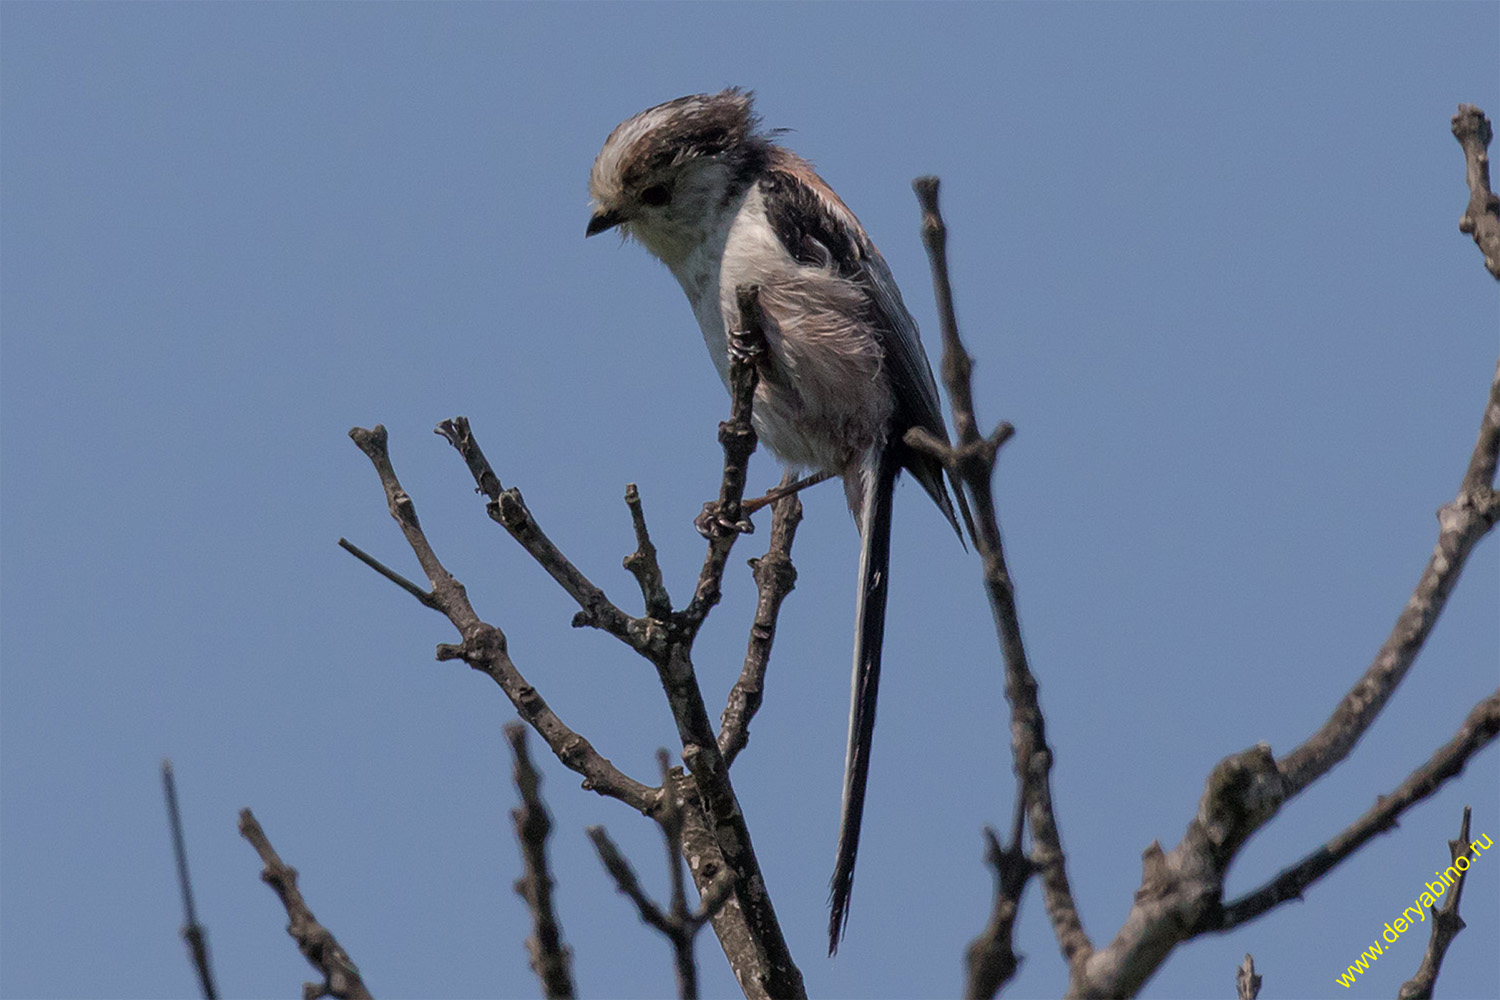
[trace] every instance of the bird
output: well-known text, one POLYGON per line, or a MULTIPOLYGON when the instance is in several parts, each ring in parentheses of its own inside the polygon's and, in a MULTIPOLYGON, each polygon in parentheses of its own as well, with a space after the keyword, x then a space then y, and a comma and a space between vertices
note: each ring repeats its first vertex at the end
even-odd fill
MULTIPOLYGON (((834 955, 846 929, 870 760, 887 602, 894 485, 902 470, 912 473, 963 541, 940 461, 905 444, 906 431, 917 427, 947 442, 936 386, 920 337, 889 268, 856 216, 808 162, 777 141, 782 132, 767 130, 755 110, 752 92, 733 86, 720 92, 681 97, 641 111, 613 128, 593 163, 589 179, 591 210, 586 236, 614 229, 639 243, 672 271, 688 299, 720 379, 729 384, 729 333, 740 323, 736 289, 757 286, 766 346, 751 415, 758 437, 789 469, 839 476, 861 538, 849 728, 835 869, 830 883, 829 954, 834 955)), ((956 479, 952 489, 972 538, 974 526, 956 479)))

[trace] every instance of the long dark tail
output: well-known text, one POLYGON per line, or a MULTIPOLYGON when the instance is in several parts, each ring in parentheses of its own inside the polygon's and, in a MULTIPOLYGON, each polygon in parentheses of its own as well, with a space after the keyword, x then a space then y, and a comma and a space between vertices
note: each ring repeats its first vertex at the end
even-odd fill
POLYGON ((829 955, 835 954, 846 925, 869 769, 881 660, 886 608, 894 484, 900 465, 892 449, 888 449, 879 459, 865 495, 860 520, 861 541, 860 586, 857 601, 850 720, 836 865, 831 882, 831 911, 829 925, 829 955))

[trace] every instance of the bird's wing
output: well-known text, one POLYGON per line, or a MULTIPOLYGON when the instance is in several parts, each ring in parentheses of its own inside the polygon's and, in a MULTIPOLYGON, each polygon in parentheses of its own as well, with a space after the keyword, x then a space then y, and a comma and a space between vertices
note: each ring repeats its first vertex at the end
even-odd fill
MULTIPOLYGON (((896 403, 891 436, 902 466, 911 471, 959 532, 958 522, 944 483, 941 465, 929 456, 906 447, 899 439, 911 427, 921 427, 941 440, 948 441, 935 382, 915 321, 905 306, 890 269, 854 214, 808 163, 784 148, 774 147, 767 170, 761 181, 769 222, 791 256, 805 265, 832 268, 845 280, 859 287, 870 306, 869 324, 882 345, 884 370, 896 403)), ((969 521, 961 492, 954 489, 969 521)))

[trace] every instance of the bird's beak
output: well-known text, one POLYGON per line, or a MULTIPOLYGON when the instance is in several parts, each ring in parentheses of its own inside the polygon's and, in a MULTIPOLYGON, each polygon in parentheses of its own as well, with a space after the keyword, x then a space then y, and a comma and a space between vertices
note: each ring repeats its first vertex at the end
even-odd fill
POLYGON ((586 231, 586 238, 616 227, 626 220, 624 214, 617 210, 600 210, 591 216, 586 231))

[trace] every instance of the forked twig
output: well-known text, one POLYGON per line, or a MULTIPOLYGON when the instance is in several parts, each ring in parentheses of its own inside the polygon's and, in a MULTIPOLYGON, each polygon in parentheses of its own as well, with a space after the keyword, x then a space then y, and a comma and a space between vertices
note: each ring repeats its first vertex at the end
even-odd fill
MULTIPOLYGON (((741 325, 730 336, 732 417, 719 427, 726 460, 718 500, 706 507, 697 524, 708 539, 708 551, 691 599, 680 611, 671 611, 636 490, 627 494, 638 547, 625 563, 641 587, 648 613, 639 619, 626 614, 561 553, 540 528, 517 489, 502 486, 463 417, 442 423, 437 430, 462 454, 479 490, 488 498, 487 510, 580 605, 574 624, 600 628, 616 636, 655 666, 681 739, 683 758, 691 773, 692 806, 683 819, 683 837, 697 860, 692 873, 701 894, 706 895, 721 872, 729 872, 735 906, 719 908, 712 919, 740 985, 750 997, 801 997, 805 990, 767 893, 745 819, 729 779, 728 764, 708 716, 693 669, 690 649, 707 615, 720 598, 722 576, 735 538, 751 529, 742 506, 746 467, 756 442, 750 418, 764 344, 756 288, 740 289, 741 325)), ((646 813, 659 793, 620 773, 580 735, 565 727, 507 656, 505 634, 476 615, 461 585, 448 574, 423 535, 412 501, 398 482, 387 453, 384 428, 351 430, 351 436, 376 466, 392 512, 432 584, 431 592, 405 586, 414 596, 425 595, 459 629, 463 642, 438 646, 438 659, 461 659, 491 676, 564 764, 585 777, 584 786, 619 799, 646 813)))
POLYGON ((698 993, 694 941, 698 932, 730 898, 734 887, 732 874, 725 869, 709 886, 695 911, 687 908, 683 871, 683 811, 675 790, 681 779, 672 773, 669 754, 663 749, 657 752, 662 776, 662 795, 660 807, 652 814, 662 829, 671 881, 671 901, 666 911, 650 899, 642 888, 633 868, 601 825, 589 827, 587 832, 605 868, 614 880, 619 891, 633 901, 643 921, 667 937, 673 947, 679 997, 683 1000, 696 1000, 698 993))

